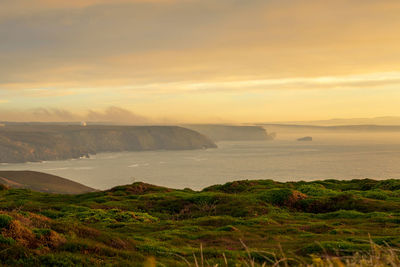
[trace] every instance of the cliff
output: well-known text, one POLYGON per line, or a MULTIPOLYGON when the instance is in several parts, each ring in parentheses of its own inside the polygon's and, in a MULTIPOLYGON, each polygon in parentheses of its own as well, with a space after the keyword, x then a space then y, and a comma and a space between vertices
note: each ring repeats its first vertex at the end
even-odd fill
POLYGON ((0 128, 0 162, 14 163, 21 162, 31 162, 47 160, 60 160, 80 157, 101 152, 135 151, 154 150, 182 150, 212 148, 217 147, 209 138, 195 131, 175 126, 89 126, 85 127, 74 125, 8 125, 0 128))
POLYGON ((264 128, 260 126, 243 126, 221 125, 186 125, 186 127, 199 132, 209 137, 214 141, 250 141, 271 140, 275 138, 275 133, 269 134, 264 128))

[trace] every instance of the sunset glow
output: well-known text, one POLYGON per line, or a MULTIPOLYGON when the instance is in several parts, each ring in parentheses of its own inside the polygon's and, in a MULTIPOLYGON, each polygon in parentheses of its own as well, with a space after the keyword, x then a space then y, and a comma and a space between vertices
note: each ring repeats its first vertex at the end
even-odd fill
POLYGON ((3 120, 75 120, 87 116, 88 112, 106 113, 112 107, 124 110, 132 115, 132 123, 155 122, 161 123, 176 122, 254 122, 388 116, 400 116, 400 2, 396 0, 315 1, 300 1, 256 0, 252 1, 140 0, 37 1, 25 0, 5 0, 0 3, 0 109, 3 120))

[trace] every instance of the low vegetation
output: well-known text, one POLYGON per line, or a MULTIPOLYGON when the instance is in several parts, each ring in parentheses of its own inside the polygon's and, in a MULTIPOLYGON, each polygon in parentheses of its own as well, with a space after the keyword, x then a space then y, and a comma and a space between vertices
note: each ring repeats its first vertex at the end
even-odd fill
POLYGON ((346 181, 330 180, 310 182, 295 182, 281 183, 270 180, 239 181, 208 187, 201 191, 177 190, 140 183, 116 187, 110 190, 76 195, 61 195, 40 193, 24 189, 10 189, 3 187, 0 191, 0 261, 3 265, 16 266, 142 266, 146 264, 150 266, 260 266, 310 265, 315 266, 399 266, 397 249, 400 245, 400 180, 377 181, 367 179, 346 181))

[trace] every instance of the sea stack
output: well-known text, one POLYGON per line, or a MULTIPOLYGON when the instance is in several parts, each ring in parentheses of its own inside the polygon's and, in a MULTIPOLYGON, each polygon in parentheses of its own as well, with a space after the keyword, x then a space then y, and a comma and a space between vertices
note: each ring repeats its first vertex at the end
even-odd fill
POLYGON ((307 137, 298 138, 297 141, 313 141, 313 138, 310 136, 305 136, 307 137))

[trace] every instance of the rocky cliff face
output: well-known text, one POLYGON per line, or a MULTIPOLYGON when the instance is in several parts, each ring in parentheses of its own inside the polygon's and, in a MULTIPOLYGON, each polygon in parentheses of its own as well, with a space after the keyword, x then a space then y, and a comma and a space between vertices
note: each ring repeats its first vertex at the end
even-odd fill
POLYGON ((195 131, 175 126, 90 126, 84 127, 80 126, 50 125, 24 125, 10 126, 0 127, 0 162, 14 163, 17 162, 29 162, 48 160, 59 160, 73 158, 77 158, 101 152, 133 151, 154 150, 179 150, 212 148, 217 147, 209 138, 195 131))

